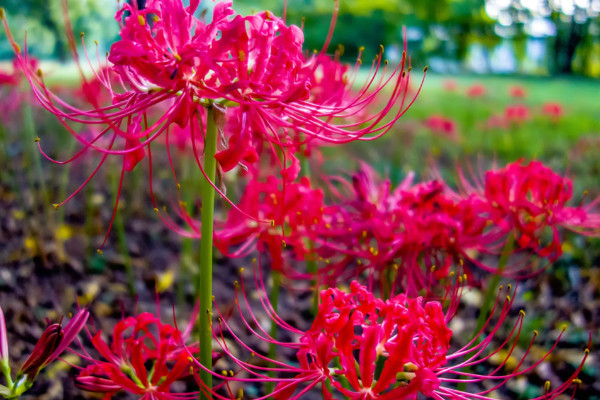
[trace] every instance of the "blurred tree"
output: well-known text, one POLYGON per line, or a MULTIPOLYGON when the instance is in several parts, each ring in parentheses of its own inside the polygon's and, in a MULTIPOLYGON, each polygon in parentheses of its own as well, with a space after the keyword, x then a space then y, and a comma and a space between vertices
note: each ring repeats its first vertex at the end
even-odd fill
MULTIPOLYGON (((52 56, 64 60, 68 58, 69 54, 64 28, 64 12, 61 0, 3 0, 3 6, 6 11, 9 21, 14 26, 23 28, 12 30, 18 41, 23 42, 25 30, 42 31, 44 34, 28 35, 28 46, 36 56, 52 56)), ((75 33, 83 32, 99 41, 112 40, 116 33, 118 27, 111 21, 118 3, 114 1, 114 7, 106 7, 106 0, 78 0, 69 2, 69 14, 75 33)))

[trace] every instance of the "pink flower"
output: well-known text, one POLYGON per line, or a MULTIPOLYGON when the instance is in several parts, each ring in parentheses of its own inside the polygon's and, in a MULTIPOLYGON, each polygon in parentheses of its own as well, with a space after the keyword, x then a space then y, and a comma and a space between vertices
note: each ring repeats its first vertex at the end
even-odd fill
MULTIPOLYGON (((194 17, 199 1, 191 2, 187 8, 179 0, 149 0, 143 11, 125 2, 115 16, 121 27, 119 40, 112 45, 108 59, 112 64, 109 70, 101 69, 95 72, 95 80, 103 84, 111 99, 110 104, 101 105, 91 84, 85 85, 85 92, 92 107, 73 107, 46 88, 41 71, 34 72, 26 66, 29 58, 26 48, 22 54, 3 18, 8 37, 36 97, 83 146, 69 161, 93 150, 102 154, 95 174, 109 156, 123 157, 122 178, 150 153, 150 143, 162 136, 167 136, 174 125, 187 130, 196 161, 202 170, 202 144, 205 133, 207 108, 213 110, 222 145, 216 157, 223 171, 231 170, 241 162, 247 167, 262 157, 261 151, 268 152, 281 166, 282 179, 287 179, 285 162, 279 159, 281 149, 286 159, 312 142, 337 144, 358 140, 371 140, 385 134, 413 103, 416 97, 408 97, 410 69, 406 50, 399 65, 392 69, 383 58, 383 47, 373 62, 367 82, 355 92, 351 90, 361 62, 360 53, 353 70, 325 54, 332 34, 326 39, 323 51, 307 58, 301 49, 304 39, 302 30, 267 11, 248 16, 236 15, 230 0, 216 3, 210 23, 194 17), (99 126, 98 136, 90 139, 79 134, 69 123, 99 126), (229 113, 227 107, 238 109, 229 113)), ((213 187, 224 197, 225 193, 213 183, 213 187)), ((81 191, 88 178, 75 192, 81 191)))
MULTIPOLYGON (((271 309, 261 282, 252 296, 258 296, 267 313, 280 330, 301 338, 291 342, 284 342, 271 337, 258 323, 252 311, 241 312, 250 306, 244 291, 242 299, 237 299, 236 304, 247 329, 263 342, 276 344, 279 349, 296 351, 298 365, 288 365, 284 362, 269 359, 245 343, 244 350, 263 362, 246 362, 244 356, 231 354, 224 338, 231 335, 242 344, 241 332, 232 330, 225 319, 221 319, 220 327, 215 332, 215 338, 224 349, 227 359, 235 363, 243 377, 235 372, 224 378, 225 382, 277 382, 274 391, 256 399, 261 400, 270 397, 280 400, 302 399, 308 391, 320 384, 323 398, 330 400, 337 398, 371 400, 415 400, 421 396, 439 400, 483 400, 496 398, 491 394, 513 379, 525 376, 548 358, 563 334, 564 328, 548 352, 535 360, 528 358, 538 332, 535 332, 520 362, 510 370, 504 368, 521 337, 525 312, 521 311, 507 337, 496 346, 499 329, 506 324, 516 290, 499 288, 491 314, 480 331, 463 347, 450 352, 453 333, 447 325, 452 313, 443 313, 442 304, 400 294, 386 300, 380 299, 354 280, 347 291, 331 288, 321 291, 318 313, 309 329, 301 331, 289 325, 271 309), (472 385, 484 382, 485 388, 471 389, 467 392, 456 389, 455 384, 464 380, 472 385), (493 357, 500 360, 499 365, 484 372, 486 362, 493 357), (271 367, 261 366, 270 361, 271 367), (276 377, 266 376, 269 371, 276 377)), ((537 396, 534 400, 556 399, 576 380, 590 352, 587 348, 579 365, 571 375, 564 377, 564 382, 550 389, 548 381, 545 395, 537 396)))
POLYGON ((505 117, 507 121, 513 124, 522 124, 530 119, 529 110, 526 106, 522 105, 512 105, 506 107, 505 112, 505 117))
MULTIPOLYGON (((192 320, 184 332, 180 332, 176 327, 163 323, 153 314, 145 313, 123 319, 116 324, 113 331, 112 341, 110 345, 105 342, 100 331, 91 337, 92 344, 103 360, 94 358, 86 352, 80 355, 92 364, 82 369, 75 380, 76 385, 83 390, 98 393, 106 393, 105 399, 109 399, 118 392, 123 391, 137 395, 142 399, 168 399, 181 398, 171 395, 171 386, 174 382, 190 375, 190 370, 193 366, 189 355, 198 351, 195 344, 185 348, 184 344, 191 332, 197 313, 197 309, 192 320)), ((215 361, 218 356, 215 352, 215 361)))
POLYGON ((477 98, 485 96, 487 92, 487 90, 484 85, 476 83, 467 88, 467 96, 473 98, 477 98))
POLYGON ((550 118, 552 122, 556 123, 564 116, 564 111, 563 107, 560 103, 554 102, 548 102, 543 105, 542 110, 542 114, 550 118))
POLYGON ((434 134, 445 136, 449 138, 456 139, 457 137, 457 129, 456 122, 451 119, 445 117, 440 115, 431 115, 425 122, 425 126, 429 128, 434 134))
POLYGON ((450 92, 454 92, 458 89, 458 85, 456 81, 454 80, 448 79, 444 81, 443 86, 445 91, 450 92))
POLYGON ((241 209, 259 219, 272 221, 271 225, 260 224, 244 215, 235 209, 230 210, 227 221, 223 224, 217 224, 215 228, 215 244, 220 251, 232 257, 246 256, 257 248, 260 252, 267 251, 271 258, 273 270, 284 271, 284 248, 288 247, 294 250, 297 259, 304 260, 308 252, 306 240, 315 236, 314 226, 321 221, 323 194, 321 190, 311 188, 310 180, 303 178, 298 182, 286 183, 280 179, 270 176, 265 183, 254 180, 249 183, 239 205, 241 209), (238 246, 232 253, 229 249, 238 246))
POLYGON ((510 96, 516 99, 522 99, 526 97, 527 93, 525 89, 521 86, 520 86, 514 85, 516 86, 512 86, 509 88, 509 92, 510 96))
POLYGON ((572 196, 572 182, 567 178, 559 175, 538 161, 532 161, 526 164, 521 160, 502 168, 488 171, 485 175, 485 188, 470 187, 470 192, 480 196, 484 202, 480 208, 495 226, 507 234, 512 234, 521 248, 532 250, 541 256, 555 261, 563 252, 558 228, 563 227, 587 235, 600 235, 600 217, 593 211, 599 200, 597 199, 585 205, 571 207, 567 204, 572 196), (551 240, 546 241, 544 233, 549 231, 551 240))

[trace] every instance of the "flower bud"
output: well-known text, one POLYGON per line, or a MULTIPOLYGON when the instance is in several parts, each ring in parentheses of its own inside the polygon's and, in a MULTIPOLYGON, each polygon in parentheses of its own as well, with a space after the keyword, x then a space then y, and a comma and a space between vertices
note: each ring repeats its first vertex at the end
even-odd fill
POLYGON ((61 324, 60 323, 50 325, 43 333, 41 337, 36 344, 31 354, 21 368, 18 375, 23 375, 27 376, 27 381, 32 382, 35 378, 40 370, 48 363, 51 356, 63 340, 64 334, 61 324))

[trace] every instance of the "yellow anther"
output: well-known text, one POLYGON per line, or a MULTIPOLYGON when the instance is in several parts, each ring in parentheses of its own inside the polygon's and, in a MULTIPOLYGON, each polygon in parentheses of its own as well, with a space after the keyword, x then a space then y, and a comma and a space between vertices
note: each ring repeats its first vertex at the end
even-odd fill
POLYGON ((434 272, 436 268, 436 265, 432 265, 430 269, 431 272, 434 272))
POLYGON ((40 141, 40 138, 38 137, 37 136, 34 140, 36 143, 40 141))
POLYGON ((359 53, 363 52, 365 49, 365 47, 364 46, 360 46, 358 50, 359 53))
POLYGON ((588 348, 587 347, 584 351, 584 352, 587 356, 590 352, 590 349, 588 348))
POLYGON ((270 11, 266 10, 268 11, 265 11, 265 17, 267 20, 271 19, 271 15, 270 11))
POLYGON ((389 63, 390 62, 386 59, 385 61, 384 59, 384 65, 386 65, 386 67, 389 63))
POLYGON ((153 18, 153 22, 155 22, 155 23, 160 21, 160 18, 156 15, 154 15, 153 18))
POLYGON ((272 228, 273 227, 275 226, 275 220, 271 220, 270 223, 272 228))
POLYGON ((567 324, 563 324, 561 328, 562 331, 565 331, 567 328, 567 324))
POLYGON ((174 58, 178 61, 181 61, 182 59, 180 55, 176 54, 174 54, 174 58))
POLYGON ((213 301, 214 302, 216 298, 215 298, 214 294, 212 297, 211 295, 211 301, 213 301))
POLYGON ((13 46, 16 53, 20 54, 21 53, 21 49, 19 45, 18 44, 14 44, 13 46))
POLYGON ((255 264, 257 260, 255 259, 257 258, 253 258, 252 260, 252 264, 255 264))
POLYGON ((449 272, 448 277, 453 277, 455 275, 455 271, 450 271, 450 274, 449 272))
POLYGON ((239 49, 238 56, 240 61, 243 62, 245 61, 246 56, 244 51, 240 50, 239 49))
POLYGON ((521 309, 519 312, 519 313, 523 318, 526 314, 526 313, 525 311, 521 309))
POLYGON ((331 229, 331 225, 328 223, 325 225, 327 229, 331 229))
POLYGON ((232 377, 234 376, 234 371, 233 370, 229 370, 229 376, 232 377))
POLYGON ((511 284, 508 284, 507 287, 507 291, 509 291, 510 292, 512 287, 511 284))
POLYGON ((428 66, 425 66, 423 70, 423 73, 426 73, 428 69, 428 66))
POLYGON ((5 17, 5 9, 2 7, 0 7, 0 19, 4 19, 5 17))
POLYGON ((464 274, 463 275, 463 279, 466 281, 468 277, 466 273, 464 274))
POLYGON ((85 36, 85 32, 80 32, 80 38, 83 38, 85 36))
POLYGON ((146 25, 146 21, 143 15, 138 15, 138 21, 141 26, 145 26, 146 25))
POLYGON ((572 382, 575 384, 580 384, 583 382, 578 378, 574 378, 572 382))
POLYGON ((244 394, 243 389, 244 388, 240 388, 238 391, 238 395, 237 400, 239 400, 243 399, 244 394))
POLYGON ((56 203, 52 204, 52 205, 56 211, 60 206, 60 204, 57 204, 56 203))
POLYGON ((244 267, 240 267, 242 268, 239 268, 239 273, 242 274, 244 273, 244 267))
POLYGON ((503 285, 499 285, 499 291, 502 291, 503 289, 503 285))
POLYGON ((157 213, 159 213, 159 209, 155 207, 155 208, 152 209, 157 213))
POLYGON ((239 283, 236 279, 236 281, 234 281, 234 287, 237 288, 239 287, 239 283))
POLYGON ((380 45, 380 52, 383 53, 384 51, 384 47, 381 43, 380 45))
POLYGON ((37 69, 36 73, 39 78, 40 76, 40 79, 43 75, 43 73, 41 69, 37 69))
POLYGON ((222 375, 226 377, 228 376, 228 371, 226 370, 222 370, 221 372, 221 376, 222 375))
POLYGON ((548 391, 550 390, 551 383, 550 381, 546 381, 544 385, 545 390, 548 391))
POLYGON ((181 190, 181 184, 177 183, 177 189, 180 190, 181 190))
POLYGON ((189 361, 187 362, 193 363, 194 361, 194 359, 193 358, 188 356, 187 360, 189 361))
POLYGON ((101 249, 97 249, 97 253, 99 254, 103 254, 103 251, 101 249))
POLYGON ((282 240, 282 247, 286 248, 284 247, 286 247, 286 243, 285 240, 282 240))
POLYGON ((506 299, 509 303, 511 301, 511 297, 508 295, 507 294, 506 299))
POLYGON ((97 40, 94 40, 95 45, 98 45, 99 44, 97 40))

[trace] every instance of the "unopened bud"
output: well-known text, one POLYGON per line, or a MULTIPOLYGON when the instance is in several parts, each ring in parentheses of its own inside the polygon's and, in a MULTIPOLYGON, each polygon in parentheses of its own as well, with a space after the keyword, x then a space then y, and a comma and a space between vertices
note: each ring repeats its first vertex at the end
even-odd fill
POLYGON ((40 369, 44 367, 47 363, 49 358, 59 346, 64 336, 64 333, 61 324, 52 324, 45 330, 35 346, 31 354, 27 359, 21 368, 18 375, 24 375, 27 377, 27 381, 32 382, 34 381, 40 369))

